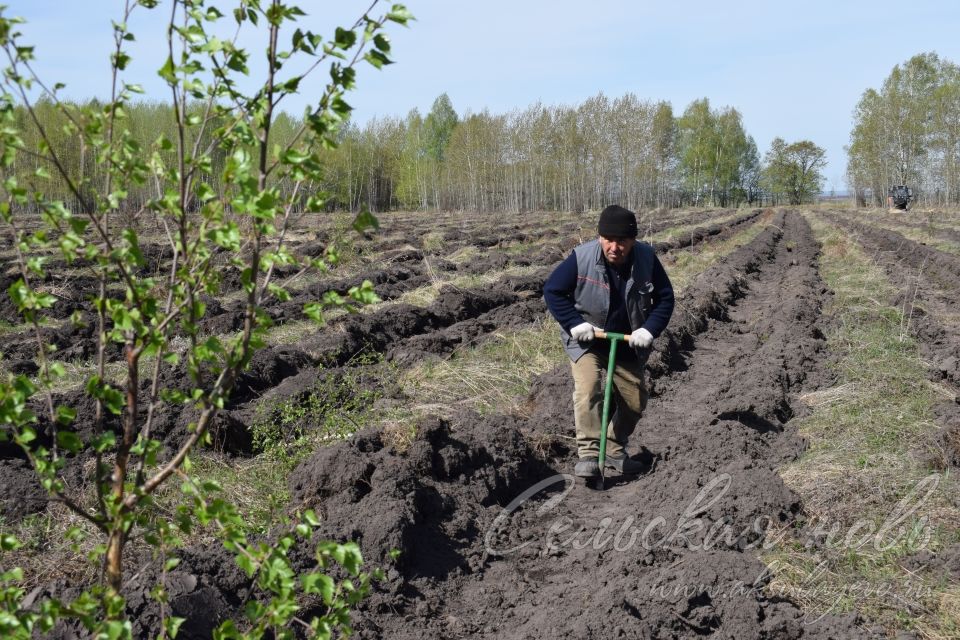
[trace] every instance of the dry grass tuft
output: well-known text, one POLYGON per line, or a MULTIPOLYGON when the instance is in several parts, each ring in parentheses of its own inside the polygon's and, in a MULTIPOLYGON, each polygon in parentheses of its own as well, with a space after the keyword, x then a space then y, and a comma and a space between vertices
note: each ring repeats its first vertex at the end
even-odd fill
POLYGON ((464 407, 483 413, 511 411, 528 394, 532 377, 546 372, 563 362, 564 357, 552 319, 545 318, 529 329, 495 333, 484 343, 476 347, 458 350, 448 359, 432 359, 417 364, 400 375, 400 384, 405 394, 411 398, 416 412, 449 415, 464 407))
POLYGON ((813 408, 820 407, 844 401, 852 394, 857 393, 857 383, 853 382, 838 385, 838 386, 800 395, 799 400, 808 406, 813 408))

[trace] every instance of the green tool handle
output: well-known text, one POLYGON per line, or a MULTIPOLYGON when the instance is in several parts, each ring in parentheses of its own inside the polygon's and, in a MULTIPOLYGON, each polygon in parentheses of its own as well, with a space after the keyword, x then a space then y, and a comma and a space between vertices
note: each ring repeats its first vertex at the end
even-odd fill
POLYGON ((601 426, 600 443, 598 463, 601 475, 603 475, 606 454, 607 434, 613 382, 613 376, 615 369, 616 350, 618 341, 627 339, 625 335, 621 333, 608 332, 601 330, 595 330, 594 333, 595 338, 604 339, 609 339, 611 342, 609 352, 608 364, 604 396, 604 402, 601 426))

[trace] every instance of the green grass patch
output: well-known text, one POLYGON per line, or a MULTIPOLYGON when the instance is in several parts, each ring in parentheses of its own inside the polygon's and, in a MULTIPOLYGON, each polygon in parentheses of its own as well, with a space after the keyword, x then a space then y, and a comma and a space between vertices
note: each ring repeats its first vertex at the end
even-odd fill
MULTIPOLYGON (((256 456, 249 458, 231 458, 200 451, 193 456, 194 476, 198 482, 215 481, 222 489, 223 497, 237 505, 247 521, 256 530, 264 532, 284 518, 289 501, 288 478, 294 468, 319 448, 347 437, 364 427, 381 425, 381 421, 396 418, 394 414, 380 414, 375 405, 391 388, 388 381, 396 377, 391 365, 380 362, 380 356, 366 354, 353 361, 354 366, 320 373, 312 387, 290 397, 264 398, 257 406, 250 424, 256 456)), ((174 487, 157 500, 161 504, 179 499, 179 492, 174 487)))
POLYGON ((835 294, 827 310, 833 321, 827 344, 835 355, 836 385, 801 397, 812 410, 797 426, 810 445, 802 457, 780 470, 785 482, 802 497, 810 531, 823 533, 821 543, 807 547, 806 540, 788 534, 763 556, 776 576, 769 588, 775 594, 785 594, 813 614, 856 611, 892 631, 908 629, 928 638, 957 637, 959 590, 934 571, 907 568, 902 561, 922 549, 938 550, 959 540, 960 511, 950 497, 957 491, 955 478, 928 466, 922 448, 936 429, 931 408, 942 393, 926 379, 926 369, 911 338, 904 333, 905 322, 900 310, 886 304, 893 289, 883 273, 844 232, 810 215, 816 236, 822 244, 821 275, 835 294), (897 504, 916 506, 912 511, 897 504))
POLYGON ((438 253, 443 249, 445 241, 443 232, 439 231, 432 231, 422 235, 422 250, 426 253, 438 253))
MULTIPOLYGON (((293 467, 315 448, 331 441, 339 440, 355 432, 364 426, 374 403, 383 394, 379 379, 374 379, 368 370, 361 366, 322 372, 310 390, 304 393, 259 403, 251 427, 255 450, 293 467)), ((374 360, 372 355, 363 360, 374 360)))

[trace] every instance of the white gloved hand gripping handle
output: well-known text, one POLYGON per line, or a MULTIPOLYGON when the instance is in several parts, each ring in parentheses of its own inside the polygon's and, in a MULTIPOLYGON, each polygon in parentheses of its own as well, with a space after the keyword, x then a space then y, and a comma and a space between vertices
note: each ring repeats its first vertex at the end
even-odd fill
POLYGON ((651 333, 644 328, 639 328, 630 334, 628 342, 631 347, 638 348, 647 348, 651 346, 654 339, 651 333))
POLYGON ((570 335, 579 342, 590 342, 594 339, 596 328, 589 323, 585 322, 573 327, 570 332, 570 335))

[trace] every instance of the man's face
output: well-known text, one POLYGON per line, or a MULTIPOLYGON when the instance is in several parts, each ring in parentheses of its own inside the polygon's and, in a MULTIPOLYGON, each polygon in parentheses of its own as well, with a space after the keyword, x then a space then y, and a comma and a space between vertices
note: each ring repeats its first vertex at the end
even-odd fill
POLYGON ((619 266, 625 263, 636 241, 634 237, 612 236, 606 236, 600 235, 599 239, 604 256, 608 263, 619 266))

